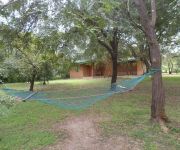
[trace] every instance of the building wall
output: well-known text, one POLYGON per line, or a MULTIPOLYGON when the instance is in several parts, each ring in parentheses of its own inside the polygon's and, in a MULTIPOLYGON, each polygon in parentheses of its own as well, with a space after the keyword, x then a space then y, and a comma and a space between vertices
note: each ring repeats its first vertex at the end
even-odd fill
POLYGON ((105 65, 104 64, 100 64, 100 65, 95 66, 93 69, 94 74, 92 75, 97 76, 104 76, 105 72, 105 65))
POLYGON ((126 75, 137 75, 137 63, 135 62, 128 62, 130 63, 126 63, 118 64, 118 74, 119 76, 126 75))
POLYGON ((83 78, 83 66, 81 65, 80 65, 73 67, 70 71, 70 78, 83 78), (77 68, 78 67, 80 68, 77 68))
POLYGON ((83 77, 88 77, 92 76, 92 71, 93 67, 92 69, 93 66, 89 65, 81 65, 83 70, 83 77))
POLYGON ((81 64, 82 65, 78 65, 74 67, 70 70, 70 78, 78 78, 89 77, 93 76, 93 66, 81 64))
MULTIPOLYGON (((124 63, 118 64, 117 71, 118 76, 129 75, 138 75, 137 70, 138 66, 137 62, 131 62, 127 63, 124 63)), ((108 64, 107 66, 106 64, 106 69, 104 70, 106 70, 104 74, 104 76, 111 76, 112 74, 112 64, 108 64)), ((140 75, 140 72, 139 73, 140 75)))
POLYGON ((137 64, 137 75, 141 75, 145 73, 146 72, 146 68, 145 64, 141 61, 138 61, 137 64))
MULTIPOLYGON (((103 66, 99 66, 93 67, 93 65, 87 65, 83 64, 79 65, 79 70, 75 67, 70 70, 70 78, 81 78, 86 77, 101 76, 108 77, 112 75, 112 65, 111 63, 107 63, 107 64, 103 66)), ((124 63, 118 64, 118 76, 129 75, 141 75, 145 73, 146 71, 144 63, 143 63, 140 61, 133 61, 135 62, 124 63)))

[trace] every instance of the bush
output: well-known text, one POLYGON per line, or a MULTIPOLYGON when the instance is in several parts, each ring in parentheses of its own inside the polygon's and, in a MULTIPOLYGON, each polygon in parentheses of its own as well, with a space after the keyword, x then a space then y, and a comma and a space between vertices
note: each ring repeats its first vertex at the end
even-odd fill
POLYGON ((9 112, 9 108, 13 106, 15 103, 15 98, 14 98, 10 96, 4 95, 5 96, 1 96, 0 99, 0 116, 4 116, 5 115, 9 112))

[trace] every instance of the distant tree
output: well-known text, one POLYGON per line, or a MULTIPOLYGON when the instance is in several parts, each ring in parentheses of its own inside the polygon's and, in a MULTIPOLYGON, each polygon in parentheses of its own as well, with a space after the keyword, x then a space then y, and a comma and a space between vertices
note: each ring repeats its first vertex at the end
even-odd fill
POLYGON ((46 12, 47 8, 47 3, 40 1, 35 0, 30 2, 31 1, 11 1, 7 4, 2 7, 1 8, 0 14, 3 19, 2 22, 0 22, 2 34, 1 37, 2 37, 1 41, 5 45, 3 50, 8 54, 6 55, 11 56, 15 59, 17 64, 13 64, 14 66, 18 64, 19 69, 20 73, 26 76, 30 81, 30 91, 33 91, 34 83, 36 77, 39 69, 39 65, 41 60, 42 45, 40 40, 35 35, 35 29, 40 20, 45 18, 48 16, 43 12, 46 12))
POLYGON ((172 74, 173 70, 173 63, 172 59, 168 59, 168 68, 169 74, 172 74))
POLYGON ((178 73, 180 72, 180 56, 179 56, 175 58, 175 72, 178 73))

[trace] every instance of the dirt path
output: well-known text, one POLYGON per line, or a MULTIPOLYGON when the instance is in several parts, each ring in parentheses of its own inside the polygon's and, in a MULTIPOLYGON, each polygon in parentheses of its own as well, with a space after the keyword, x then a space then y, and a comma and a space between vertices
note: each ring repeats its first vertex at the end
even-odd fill
POLYGON ((119 136, 117 137, 113 137, 109 139, 104 139, 100 136, 100 132, 96 125, 97 125, 98 119, 93 117, 81 116, 82 117, 73 118, 69 119, 62 124, 60 125, 56 124, 54 128, 58 131, 58 130, 64 130, 68 133, 69 137, 64 141, 57 142, 56 144, 47 147, 42 150, 139 150, 141 149, 138 143, 129 139, 128 137, 119 136))

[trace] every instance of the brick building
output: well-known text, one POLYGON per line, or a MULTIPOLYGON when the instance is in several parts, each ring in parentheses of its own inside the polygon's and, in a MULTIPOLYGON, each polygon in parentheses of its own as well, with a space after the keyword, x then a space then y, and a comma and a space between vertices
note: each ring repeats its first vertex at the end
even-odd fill
MULTIPOLYGON (((111 62, 104 64, 99 64, 95 65, 93 62, 83 61, 77 61, 75 64, 75 66, 71 68, 70 73, 70 78, 77 78, 92 77, 96 77, 100 76, 104 77, 108 77, 112 75, 112 64, 111 62)), ((139 60, 133 59, 129 59, 128 61, 124 61, 118 62, 118 76, 129 75, 141 75, 145 73, 146 72, 146 68, 143 62, 139 60)))

